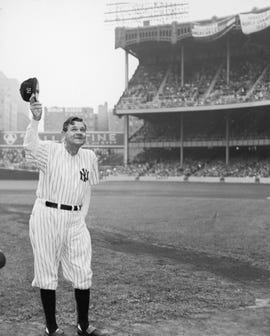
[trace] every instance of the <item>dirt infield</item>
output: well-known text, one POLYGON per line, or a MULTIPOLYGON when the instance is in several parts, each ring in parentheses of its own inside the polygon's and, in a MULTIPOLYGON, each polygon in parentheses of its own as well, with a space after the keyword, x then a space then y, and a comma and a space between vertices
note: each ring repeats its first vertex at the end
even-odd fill
MULTIPOLYGON (((267 187, 262 185, 225 185, 124 182, 102 183, 94 189, 91 210, 87 220, 92 235, 94 283, 91 293, 90 317, 92 322, 107 329, 113 335, 125 336, 132 335, 177 335, 193 336, 210 335, 261 336, 270 334, 269 300, 270 296, 270 271, 269 218, 270 212, 267 187)), ((0 247, 7 255, 7 264, 0 272, 0 335, 18 334, 41 335, 43 328, 43 318, 37 290, 31 288, 33 259, 28 236, 28 221, 34 198, 34 185, 10 187, 6 184, 0 192, 0 247)), ((75 310, 72 289, 60 274, 57 301, 59 325, 70 335, 74 335, 75 310)))

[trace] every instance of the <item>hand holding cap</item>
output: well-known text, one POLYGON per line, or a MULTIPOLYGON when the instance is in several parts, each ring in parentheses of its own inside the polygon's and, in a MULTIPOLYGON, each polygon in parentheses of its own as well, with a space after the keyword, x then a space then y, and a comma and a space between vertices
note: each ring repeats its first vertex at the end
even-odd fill
POLYGON ((30 109, 32 113, 33 117, 34 120, 39 121, 41 119, 42 113, 42 104, 40 102, 36 101, 36 97, 33 93, 32 96, 30 98, 30 109))
POLYGON ((30 103, 30 109, 32 113, 33 117, 33 119, 38 121, 41 119, 42 113, 42 104, 38 101, 39 91, 39 83, 36 77, 30 78, 21 83, 20 89, 20 93, 23 100, 30 103))

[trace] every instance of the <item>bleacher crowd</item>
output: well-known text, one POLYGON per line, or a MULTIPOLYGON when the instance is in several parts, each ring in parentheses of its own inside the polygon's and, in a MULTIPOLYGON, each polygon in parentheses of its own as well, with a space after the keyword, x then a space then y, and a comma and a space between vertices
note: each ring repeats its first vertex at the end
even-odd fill
POLYGON ((198 177, 270 177, 270 159, 258 160, 254 158, 252 159, 235 159, 231 161, 229 165, 226 165, 224 161, 220 160, 201 160, 189 159, 185 160, 183 166, 181 167, 179 162, 175 161, 170 161, 151 163, 147 162, 143 163, 135 163, 131 164, 126 167, 120 166, 100 166, 100 171, 102 176, 118 176, 125 175, 137 177, 144 176, 165 177, 195 176, 198 177))
POLYGON ((156 65, 139 65, 128 86, 117 104, 116 108, 120 110, 131 109, 164 108, 209 105, 214 105, 238 103, 270 99, 270 64, 269 59, 262 58, 261 55, 255 56, 253 55, 246 58, 236 58, 231 61, 230 70, 228 71, 224 59, 209 59, 196 63, 186 65, 183 80, 179 63, 163 63, 156 65))

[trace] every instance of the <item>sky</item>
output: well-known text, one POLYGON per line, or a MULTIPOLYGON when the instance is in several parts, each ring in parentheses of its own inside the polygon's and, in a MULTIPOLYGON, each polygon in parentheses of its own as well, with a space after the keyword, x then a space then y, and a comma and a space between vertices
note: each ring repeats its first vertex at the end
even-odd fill
MULTIPOLYGON (((20 82, 31 77, 37 77, 40 84, 40 101, 46 106, 76 107, 89 106, 96 110, 98 105, 107 102, 110 108, 114 106, 125 89, 125 52, 121 49, 115 49, 114 42, 114 27, 104 24, 105 19, 104 12, 108 10, 109 1, 101 0, 0 0, 0 70, 9 78, 16 78, 20 82)), ((190 7, 189 20, 208 19, 215 15, 222 16, 248 11, 255 7, 262 8, 270 5, 269 0, 190 0, 190 7)), ((129 56, 129 74, 132 75, 138 63, 134 57, 129 56)))

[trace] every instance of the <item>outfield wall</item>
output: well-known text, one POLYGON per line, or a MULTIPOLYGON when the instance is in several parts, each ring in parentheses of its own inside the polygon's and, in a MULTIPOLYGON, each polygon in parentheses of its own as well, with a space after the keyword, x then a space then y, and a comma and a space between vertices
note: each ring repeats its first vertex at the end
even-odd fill
POLYGON ((142 176, 138 177, 134 176, 121 175, 111 176, 113 175, 102 178, 103 181, 144 181, 167 182, 186 182, 184 183, 193 182, 218 183, 231 183, 256 184, 261 183, 266 184, 270 184, 270 178, 246 177, 227 177, 223 178, 219 177, 203 177, 189 176, 191 177, 183 176, 176 177, 156 176, 142 176))
MULTIPOLYGON (((258 177, 213 177, 179 176, 175 177, 159 176, 129 176, 124 174, 122 175, 112 175, 103 177, 101 181, 139 181, 172 182, 186 182, 184 183, 193 182, 218 183, 243 183, 254 184, 259 183, 266 184, 270 184, 270 178, 258 177)), ((38 172, 36 171, 17 170, 0 168, 0 180, 38 180, 38 172)))

